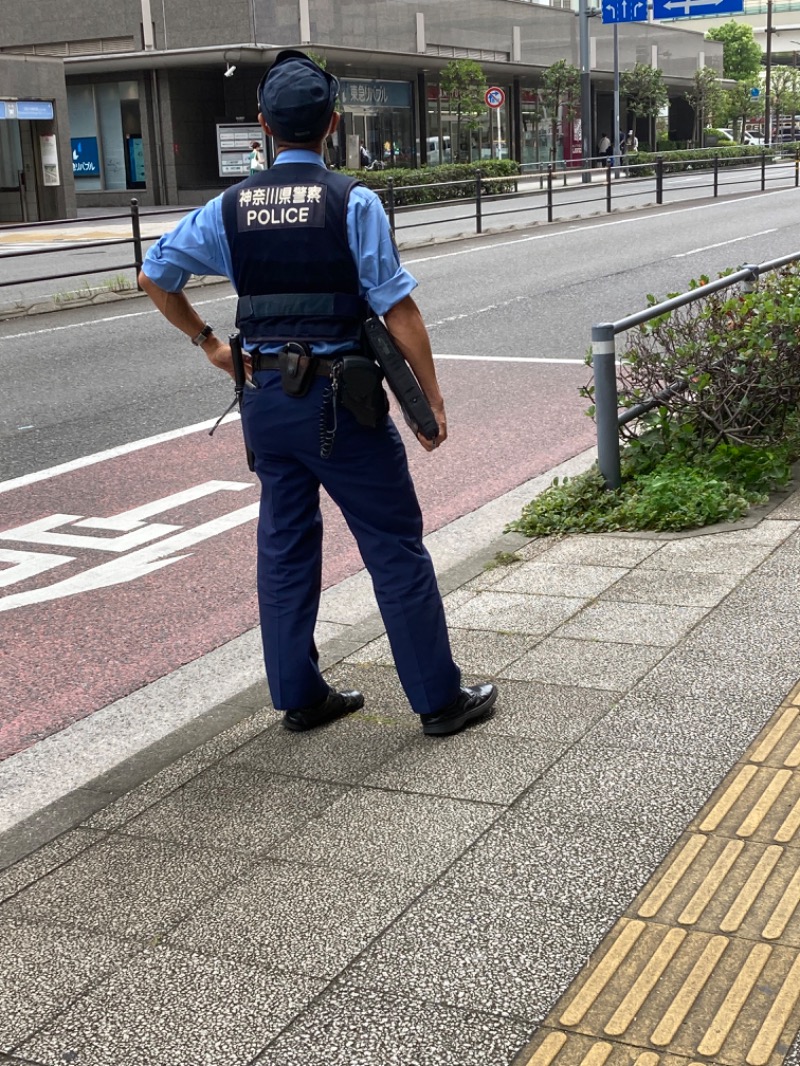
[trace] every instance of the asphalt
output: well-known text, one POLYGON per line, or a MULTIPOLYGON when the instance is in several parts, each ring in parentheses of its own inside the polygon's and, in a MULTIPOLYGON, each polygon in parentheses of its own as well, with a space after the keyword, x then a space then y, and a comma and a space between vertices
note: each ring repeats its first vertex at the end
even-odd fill
POLYGON ((262 680, 255 632, 0 764, 0 1062, 93 1066, 262 1063, 271 1066, 587 1066, 800 1065, 800 597, 800 488, 779 495, 742 523, 685 534, 621 534, 528 540, 503 528, 551 478, 584 469, 594 457, 587 453, 427 537, 442 585, 455 653, 468 680, 492 678, 500 690, 495 717, 451 738, 424 738, 399 687, 368 582, 362 573, 325 592, 320 619, 320 651, 330 684, 364 691, 365 709, 313 734, 285 733, 262 680))

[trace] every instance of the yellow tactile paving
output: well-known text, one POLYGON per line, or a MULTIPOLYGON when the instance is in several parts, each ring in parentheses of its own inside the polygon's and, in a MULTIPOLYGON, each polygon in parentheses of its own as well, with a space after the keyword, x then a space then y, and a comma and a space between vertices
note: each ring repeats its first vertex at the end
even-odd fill
POLYGON ((516 1060, 518 1066, 701 1066, 780 1066, 800 1026, 800 688, 798 684, 702 810, 546 1020, 535 1038, 516 1060))

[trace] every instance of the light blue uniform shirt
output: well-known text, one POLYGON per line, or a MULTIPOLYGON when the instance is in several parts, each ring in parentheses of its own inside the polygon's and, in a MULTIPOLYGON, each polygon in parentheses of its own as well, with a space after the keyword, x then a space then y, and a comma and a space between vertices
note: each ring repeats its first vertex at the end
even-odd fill
MULTIPOLYGON (((346 218, 348 242, 358 269, 360 293, 376 314, 383 315, 416 287, 417 281, 401 265, 382 204, 375 193, 363 186, 356 186, 350 192, 346 218)), ((161 288, 169 292, 181 291, 191 275, 219 275, 233 280, 232 260, 222 218, 221 195, 183 218, 174 229, 164 235, 148 249, 143 266, 144 273, 161 288)), ((273 166, 292 163, 310 163, 325 167, 322 157, 308 150, 288 149, 280 153, 273 166)), ((336 351, 336 345, 321 344, 315 347, 318 355, 329 355, 336 351)))

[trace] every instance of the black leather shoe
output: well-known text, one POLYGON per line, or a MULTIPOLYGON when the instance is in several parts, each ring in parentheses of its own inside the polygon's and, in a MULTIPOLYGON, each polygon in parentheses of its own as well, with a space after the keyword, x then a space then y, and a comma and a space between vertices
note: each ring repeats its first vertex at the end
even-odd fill
POLYGON ((484 683, 468 687, 462 687, 457 698, 440 712, 421 716, 423 732, 428 735, 448 735, 459 731, 468 725, 481 719, 490 717, 499 692, 493 684, 484 683))
POLYGON ((307 707, 289 710, 284 713, 283 722, 284 728, 291 731, 305 731, 319 727, 360 709, 364 706, 364 697, 360 692, 354 691, 338 692, 331 689, 328 694, 320 703, 307 707))

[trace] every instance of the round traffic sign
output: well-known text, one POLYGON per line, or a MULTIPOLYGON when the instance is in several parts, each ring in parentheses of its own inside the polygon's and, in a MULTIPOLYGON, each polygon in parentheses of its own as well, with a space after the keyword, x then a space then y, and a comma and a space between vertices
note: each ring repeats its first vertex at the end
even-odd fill
POLYGON ((505 102, 505 93, 503 89, 499 87, 494 86, 488 88, 485 94, 485 103, 491 108, 501 108, 505 102))

